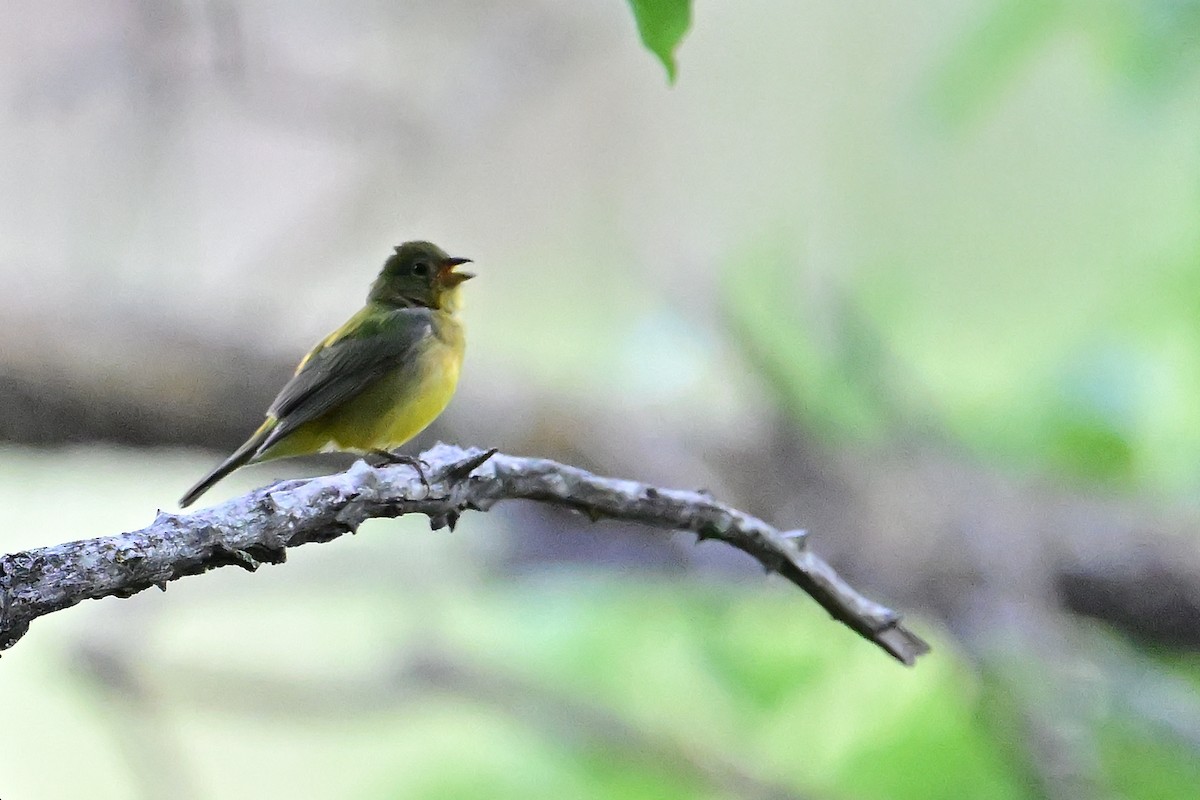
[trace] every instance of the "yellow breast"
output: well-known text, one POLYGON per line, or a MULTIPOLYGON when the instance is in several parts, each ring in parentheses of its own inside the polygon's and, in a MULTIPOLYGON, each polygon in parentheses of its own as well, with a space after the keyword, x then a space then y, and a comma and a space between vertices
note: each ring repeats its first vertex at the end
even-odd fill
POLYGON ((457 386, 465 345, 462 327, 452 313, 437 312, 431 334, 415 348, 415 357, 376 379, 359 394, 321 417, 298 428, 269 452, 268 458, 335 450, 366 452, 375 449, 393 449, 412 439, 436 419, 449 403, 457 386))
POLYGON ((415 437, 440 415, 449 403, 457 387, 465 345, 462 327, 450 313, 438 312, 432 334, 418 349, 417 357, 376 381, 358 397, 348 402, 335 414, 328 427, 330 446, 349 450, 394 449, 415 437))
POLYGON ((389 411, 381 416, 371 446, 387 449, 398 447, 416 436, 438 417, 449 403, 456 389, 461 366, 463 351, 461 346, 456 348, 439 340, 429 346, 417 365, 415 380, 401 375, 392 379, 392 386, 380 390, 392 393, 392 404, 389 411))

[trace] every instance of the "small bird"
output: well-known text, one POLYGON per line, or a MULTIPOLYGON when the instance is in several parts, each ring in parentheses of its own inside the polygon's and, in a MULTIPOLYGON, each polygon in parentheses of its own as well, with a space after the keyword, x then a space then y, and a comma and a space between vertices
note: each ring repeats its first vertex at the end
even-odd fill
POLYGON ((457 315, 461 302, 461 284, 475 275, 454 269, 472 260, 448 256, 440 247, 426 241, 411 241, 395 247, 370 290, 365 306, 339 328, 320 341, 300 362, 294 374, 277 395, 260 426, 247 441, 195 485, 179 501, 185 508, 220 480, 241 466, 277 458, 331 451, 373 453, 402 461, 413 461, 386 452, 409 441, 429 425, 447 406, 457 385, 465 345, 464 332, 457 315))

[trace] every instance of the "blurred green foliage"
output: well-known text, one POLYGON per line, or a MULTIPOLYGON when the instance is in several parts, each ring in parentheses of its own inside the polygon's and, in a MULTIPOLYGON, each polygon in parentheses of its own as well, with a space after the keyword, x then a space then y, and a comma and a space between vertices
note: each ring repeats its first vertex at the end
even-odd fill
MULTIPOLYGON (((249 575, 217 573, 126 602, 106 601, 54 615, 4 658, 0 700, 15 735, 0 753, 0 795, 130 797, 137 783, 138 715, 163 714, 182 754, 179 769, 207 796, 506 798, 735 796, 728 783, 834 798, 1034 798, 1042 795, 1028 752, 1027 707, 1002 678, 959 655, 947 636, 917 670, 902 670, 781 584, 705 585, 693 574, 676 580, 582 572, 485 582, 486 568, 466 557, 503 546, 497 513, 470 534, 472 516, 454 538, 394 526, 399 544, 376 526, 357 539, 302 551, 285 567, 249 575), (463 689, 402 686, 395 665, 428 648, 499 682, 501 699, 463 689), (70 645, 95 630, 143 634, 124 654, 149 684, 134 691, 80 663, 70 645), (69 748, 77 768, 46 773, 47 756, 69 748), (348 551, 365 560, 342 565, 347 582, 332 579, 348 551)), ((827 125, 838 146, 820 154, 824 164, 849 151, 865 178, 831 169, 829 205, 890 180, 898 187, 846 212, 832 238, 869 240, 848 268, 820 271, 789 235, 713 245, 689 218, 675 248, 737 253, 722 266, 719 295, 741 343, 786 414, 808 429, 844 439, 877 439, 914 427, 965 446, 984 459, 1087 484, 1186 492, 1200 483, 1200 245, 1195 165, 1155 162, 1154 108, 1176 104, 1178 137, 1193 140, 1200 3, 1189 0, 999 0, 963 22, 926 78, 924 105, 905 95, 888 101, 936 124, 901 142, 894 162, 876 154, 895 140, 859 138, 867 129, 901 129, 902 111, 877 124, 861 84, 809 73, 804 85, 829 80, 828 106, 806 106, 795 129, 779 94, 759 96, 721 82, 758 80, 718 64, 714 81, 730 104, 717 114, 700 102, 691 135, 713 135, 704 185, 678 164, 659 177, 700 197, 747 199, 754 217, 787 217, 799 202, 737 161, 746 126, 798 149, 815 148, 808 131, 827 125), (1105 86, 1066 122, 1038 97, 1013 111, 1007 104, 1058 47, 1081 44, 1105 86), (932 154, 967 152, 974 136, 1002 143, 945 163, 932 154), (832 122, 844 104, 853 108, 851 136, 832 122), (1129 164, 1097 181, 1090 175, 1124 156, 1129 164), (1080 154, 1067 170, 1052 169, 1067 150, 1080 154), (1022 129, 1048 126, 1045 138, 1021 138, 1022 129), (1126 200, 1093 206, 1078 195, 1126 200), (1014 114, 989 129, 996 109, 1014 114)), ((6 463, 10 538, 45 529, 44 507, 61 504, 62 470, 91 476, 68 508, 56 509, 63 538, 144 525, 148 494, 170 501, 209 459, 168 466, 160 455, 55 456, 43 467, 6 463)), ((564 363, 625 395, 597 342, 625 342, 602 328, 644 298, 645 280, 619 281, 620 313, 596 301, 592 284, 513 274, 490 288, 505 319, 518 304, 543 307, 552 337, 522 322, 514 334, 539 363, 564 363), (526 279, 535 295, 510 288, 526 279)), ((1195 753, 1101 696, 1101 725, 1090 731, 1107 789, 1128 798, 1193 798, 1200 784, 1195 753)), ((643 40, 675 77, 674 54, 690 23, 689 2, 630 0, 643 40)), ((870 24, 855 17, 818 29, 839 48, 870 24)), ((896 53, 849 49, 854 70, 903 63, 896 53)), ((653 325, 628 339, 662 341, 677 367, 681 348, 653 325)), ((604 260, 635 261, 601 224, 604 260)), ((680 125, 665 136, 682 162, 702 163, 705 150, 674 146, 680 125)), ((1014 652, 1029 684, 1037 685, 1037 654, 1014 652)), ((850 72, 831 51, 813 51, 812 65, 850 72)), ((1051 93, 1085 86, 1097 76, 1083 69, 1051 93)), ((747 40, 737 58, 782 51, 747 40)), ((782 187, 804 169, 771 163, 782 187)), ((1172 668, 1200 687, 1200 667, 1172 663, 1172 668)), ((636 215, 656 210, 638 188, 636 215)), ((630 154, 630 171, 658 174, 630 154)))
MULTIPOLYGON (((722 267, 722 297, 736 337, 786 415, 804 429, 837 440, 878 440, 917 431, 925 443, 947 441, 989 463, 1093 491, 1140 491, 1192 500, 1200 473, 1200 172, 1194 160, 1156 159, 1140 138, 1158 124, 1194 141, 1200 104, 1200 3, 1192 0, 998 0, 981 19, 970 21, 928 77, 921 110, 923 146, 957 154, 982 141, 986 157, 1011 157, 1010 169, 949 158, 943 187, 908 185, 869 223, 884 228, 883 243, 847 268, 832 270, 786 230, 735 248, 722 267), (1094 96, 1059 117, 1045 100, 1013 99, 1073 59, 1081 43, 1094 71, 1074 71, 1072 85, 1096 83, 1094 96), (1182 191, 1165 182, 1092 183, 1089 171, 1100 172, 1126 147, 1137 176, 1174 173, 1182 191), (906 225, 944 226, 915 257, 906 225), (1089 153, 1079 174, 1059 169, 1063 151, 1089 153), (1103 222, 1112 198, 1126 210, 1103 222), (1013 242, 1044 239, 1046 253, 1013 242), (1121 132, 1109 139, 1095 131, 1106 124, 1121 132), (1107 140, 1092 153, 1083 135, 1107 140), (933 195, 941 190, 954 199, 939 207, 933 195), (1080 222, 1065 209, 1084 209, 1080 222)), ((1050 677, 1060 655, 1011 649, 998 656, 1017 677, 986 661, 976 664, 978 684, 970 702, 983 748, 1005 780, 963 779, 963 796, 1050 796, 1078 779, 1088 784, 1079 796, 1188 799, 1200 793, 1195 731, 1185 736, 1115 695, 1148 691, 1136 680, 1092 692, 1050 677), (1084 776, 1054 775, 1056 759, 1083 767, 1084 776)), ((939 768, 961 767, 964 756, 930 740, 910 751, 905 743, 938 728, 936 713, 897 730, 874 764, 935 752, 939 768)), ((904 783, 899 771, 869 786, 847 773, 836 786, 856 797, 883 796, 904 783)), ((920 169, 937 162, 905 141, 920 169)), ((875 165, 862 191, 891 177, 875 165)), ((1194 663, 1177 670, 1200 687, 1194 663)), ((1145 653, 1131 653, 1128 659, 1152 671, 1145 653)), ((1096 642, 1096 654, 1129 647, 1096 642)))
MULTIPOLYGON (((1027 332, 1008 340, 1003 329, 995 332, 984 358, 977 354, 958 361, 949 351, 938 354, 937 369, 958 380, 926 380, 926 355, 915 361, 905 332, 924 324, 925 301, 908 302, 876 284, 849 282, 813 290, 798 283, 805 270, 801 258, 782 249, 757 249, 726 264, 722 294, 733 330, 743 350, 770 387, 780 408, 808 429, 834 438, 870 440, 917 429, 927 438, 951 439, 988 461, 1047 475, 1062 483, 1188 492, 1200 482, 1200 408, 1191 399, 1200 396, 1200 250, 1157 282, 1145 281, 1083 333, 1056 328, 1051 318, 1037 333, 1037 352, 1028 351, 1027 332), (763 283, 742 280, 750 269, 763 283)), ((1014 323, 1038 312, 1013 305, 1014 323)), ((983 333, 963 327, 959 332, 965 339, 983 333)), ((1044 299, 1030 296, 1030 307, 1042 306, 1044 299)))
MULTIPOLYGON (((173 720, 183 763, 168 766, 222 797, 249 787, 289 796, 406 797, 492 800, 565 797, 692 798, 813 796, 889 800, 973 797, 1017 800, 1041 796, 1020 764, 1026 746, 1014 729, 997 726, 993 695, 945 639, 935 642, 937 656, 911 671, 890 662, 779 582, 755 588, 577 573, 484 584, 405 609, 404 593, 365 586, 331 601, 315 598, 284 605, 269 585, 258 599, 237 591, 222 602, 197 591, 202 603, 144 642, 127 667, 150 682, 130 695, 107 692, 91 700, 87 724, 72 726, 65 740, 79 748, 80 769, 49 782, 60 791, 89 779, 88 761, 104 759, 112 772, 115 744, 147 749, 137 734, 153 727, 125 723, 145 712, 173 720), (431 687, 406 683, 396 666, 427 652, 471 677, 442 679, 431 687), (270 652, 273 641, 296 641, 304 630, 329 632, 311 639, 275 675, 264 674, 254 652, 270 652), (374 624, 339 630, 345 620, 374 614, 374 624), (203 757, 216 752, 254 754, 253 758, 203 757), (153 712, 137 698, 155 696, 153 712), (387 631, 408 630, 399 640, 387 631)), ((1196 763, 1181 748, 1163 745, 1115 711, 1101 736, 1106 775, 1126 798, 1191 798, 1200 781, 1196 763)), ((45 658, 23 659, 27 669, 11 671, 4 691, 45 702, 67 683, 86 699, 78 670, 47 669, 45 658)), ((21 764, 33 742, 8 747, 0 765, 18 788, 29 784, 21 764)), ((92 788, 91 797, 129 796, 92 788)))
POLYGON ((947 122, 960 124, 986 115, 1003 91, 1040 56, 1055 37, 1078 36, 1089 46, 1092 57, 1139 98, 1169 97, 1190 82, 1200 61, 1200 49, 1196 44, 1200 29, 1200 3, 1195 0, 1000 0, 955 46, 935 85, 933 105, 947 122))
MULTIPOLYGON (((123 747, 151 750, 139 714, 157 713, 169 721, 183 762, 162 765, 220 797, 248 790, 299 797, 542 798, 708 798, 754 796, 767 789, 803 796, 892 799, 1040 797, 1021 765, 1022 740, 999 726, 969 665, 953 658, 949 642, 937 643, 939 656, 914 672, 892 665, 781 586, 754 593, 714 587, 699 592, 691 581, 649 583, 617 579, 611 575, 509 583, 440 608, 437 650, 501 681, 500 699, 445 687, 428 691, 389 682, 387 664, 428 646, 419 638, 397 643, 390 659, 377 637, 370 648, 340 649, 338 636, 275 675, 239 671, 227 652, 250 646, 281 624, 289 640, 303 629, 329 630, 355 615, 394 609, 395 598, 363 594, 352 603, 296 605, 289 614, 273 613, 270 628, 254 622, 262 603, 241 601, 239 609, 208 606, 184 631, 191 648, 153 646, 130 666, 153 683, 126 698, 81 681, 80 671, 34 655, 7 669, 5 694, 21 695, 21 707, 39 709, 39 725, 61 725, 56 741, 73 748, 78 769, 47 776, 28 772, 45 740, 41 735, 15 742, 0 758, 7 788, 87 793, 96 798, 131 796, 123 747), (172 672, 181 663, 194 662, 197 642, 212 642, 207 662, 223 667, 212 673, 172 672), (365 688, 357 700, 338 687, 358 674, 365 688), (153 712, 136 697, 156 697, 153 712), (201 623, 215 635, 194 637, 201 623)), ((1105 775, 1125 798, 1193 798, 1200 776, 1188 750, 1158 740, 1119 716, 1100 732, 1105 775)), ((11 722, 28 725, 24 712, 11 722)))
MULTIPOLYGON (((66 737, 83 759, 77 773, 56 775, 49 785, 62 792, 88 778, 87 763, 100 758, 112 765, 114 745, 150 750, 137 734, 151 726, 128 722, 147 712, 173 720, 184 763, 167 766, 224 797, 250 785, 299 798, 340 787, 339 797, 504 798, 679 798, 752 796, 764 786, 823 796, 871 798, 1029 798, 1009 775, 976 711, 977 688, 966 666, 944 657, 915 672, 889 662, 781 584, 752 593, 727 586, 696 587, 694 580, 652 582, 578 573, 544 580, 507 581, 437 603, 437 627, 383 648, 382 624, 312 640, 274 675, 261 674, 254 653, 306 629, 335 631, 345 620, 384 609, 411 618, 388 593, 364 591, 331 603, 303 602, 281 607, 278 595, 209 603, 144 643, 129 668, 152 682, 127 696, 107 690, 83 704, 92 710, 66 737), (430 647, 477 675, 459 691, 452 682, 427 691, 391 679, 389 667, 430 647), (214 671, 172 670, 197 662, 198 647, 214 671), (255 753, 253 759, 204 758, 217 751, 255 753), (145 691, 156 698, 156 712, 140 703, 145 691)), ((65 672, 27 655, 8 675, 5 693, 22 693, 24 707, 41 707, 67 683, 86 699, 77 667, 65 672), (50 684, 36 677, 58 674, 50 684)), ((29 740, 0 756, 0 767, 15 789, 33 784, 20 763, 37 745, 29 740)), ((124 781, 109 778, 91 797, 117 797, 124 781)))
POLYGON ((1117 796, 1132 798, 1161 798, 1165 800, 1188 800, 1195 797, 1200 784, 1200 763, 1193 748, 1185 744, 1173 741, 1126 720, 1118 719, 1099 729, 1100 756, 1104 765, 1104 773, 1111 791, 1117 796))

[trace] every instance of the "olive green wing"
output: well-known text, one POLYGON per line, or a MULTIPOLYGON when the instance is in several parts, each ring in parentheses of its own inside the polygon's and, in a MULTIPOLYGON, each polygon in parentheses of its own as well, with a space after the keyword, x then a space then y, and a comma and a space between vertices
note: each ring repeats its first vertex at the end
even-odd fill
POLYGON ((318 418, 359 394, 373 382, 391 370, 415 358, 422 344, 434 335, 432 311, 421 308, 394 310, 365 318, 359 325, 333 341, 326 341, 305 360, 298 371, 280 391, 268 411, 268 416, 279 420, 256 450, 261 454, 302 425, 318 418))
POLYGON ((319 417, 360 392, 381 375, 415 357, 421 346, 433 333, 433 315, 428 309, 401 309, 389 312, 380 312, 368 307, 316 346, 301 363, 292 379, 285 385, 273 403, 263 424, 247 441, 191 488, 180 501, 181 507, 187 507, 216 483, 239 467, 249 463, 304 423, 319 417))

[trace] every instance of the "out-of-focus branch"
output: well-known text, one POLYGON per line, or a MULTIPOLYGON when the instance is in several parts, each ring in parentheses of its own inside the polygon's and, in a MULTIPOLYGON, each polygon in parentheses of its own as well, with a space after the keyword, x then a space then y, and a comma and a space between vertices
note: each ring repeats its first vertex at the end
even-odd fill
POLYGON ((681 737, 671 737, 645 729, 611 710, 517 676, 474 665, 465 659, 434 651, 420 654, 401 668, 397 682, 407 682, 467 699, 525 721, 532 729, 544 731, 559 741, 581 740, 589 748, 601 747, 612 753, 626 753, 644 763, 681 776, 694 775, 726 796, 751 800, 800 800, 801 795, 786 785, 758 776, 748 765, 740 763, 729 754, 681 737))
POLYGON ((106 313, 123 317, 124 325, 114 325, 111 316, 67 301, 70 326, 55 325, 61 318, 45 308, 23 308, 0 299, 0 339, 5 345, 0 361, 0 441, 39 445, 102 441, 136 446, 187 445, 225 449, 235 447, 261 420, 263 410, 294 368, 292 358, 276 358, 255 348, 209 340, 136 310, 110 309, 106 313))
MULTIPOLYGON (((613 709, 504 668, 477 663, 452 649, 429 644, 409 649, 392 666, 349 677, 248 674, 225 666, 154 664, 156 683, 168 674, 169 696, 162 699, 189 706, 198 702, 208 712, 281 718, 290 723, 315 719, 342 719, 365 715, 393 715, 433 694, 449 695, 504 715, 559 744, 574 745, 592 754, 600 749, 611 757, 712 788, 719 796, 752 800, 800 800, 805 796, 782 782, 760 775, 757 767, 725 749, 711 746, 693 732, 664 732, 640 723, 613 709)), ((120 637, 81 645, 74 662, 82 672, 116 701, 137 728, 126 736, 139 768, 149 753, 167 755, 153 765, 161 771, 168 766, 172 772, 149 786, 160 794, 162 786, 171 786, 171 797, 181 796, 189 785, 180 779, 187 762, 163 746, 171 744, 168 731, 159 731, 156 717, 165 711, 142 702, 148 690, 142 649, 122 646, 120 637)))
POLYGON ((1115 558, 1088 558, 1066 563, 1056 574, 1055 586, 1061 603, 1075 613, 1103 620, 1137 640, 1151 644, 1183 649, 1200 650, 1200 556, 1184 542, 1162 538, 1158 547, 1131 547, 1122 549, 1115 558))
POLYGON ((837 619, 909 666, 930 648, 902 624, 899 614, 862 596, 806 547, 802 532, 784 532, 699 492, 660 489, 638 482, 603 477, 549 460, 509 456, 439 444, 421 455, 430 484, 424 487, 415 468, 403 465, 376 468, 360 461, 344 473, 313 479, 278 483, 190 516, 161 513, 151 526, 137 531, 0 556, 0 650, 9 647, 24 634, 32 620, 89 599, 130 595, 181 577, 232 564, 254 571, 261 562, 282 563, 290 546, 328 541, 355 530, 365 519, 424 513, 434 529, 454 524, 464 510, 486 510, 499 500, 524 499, 581 511, 593 519, 621 519, 669 530, 685 530, 735 546, 802 588, 837 619))

